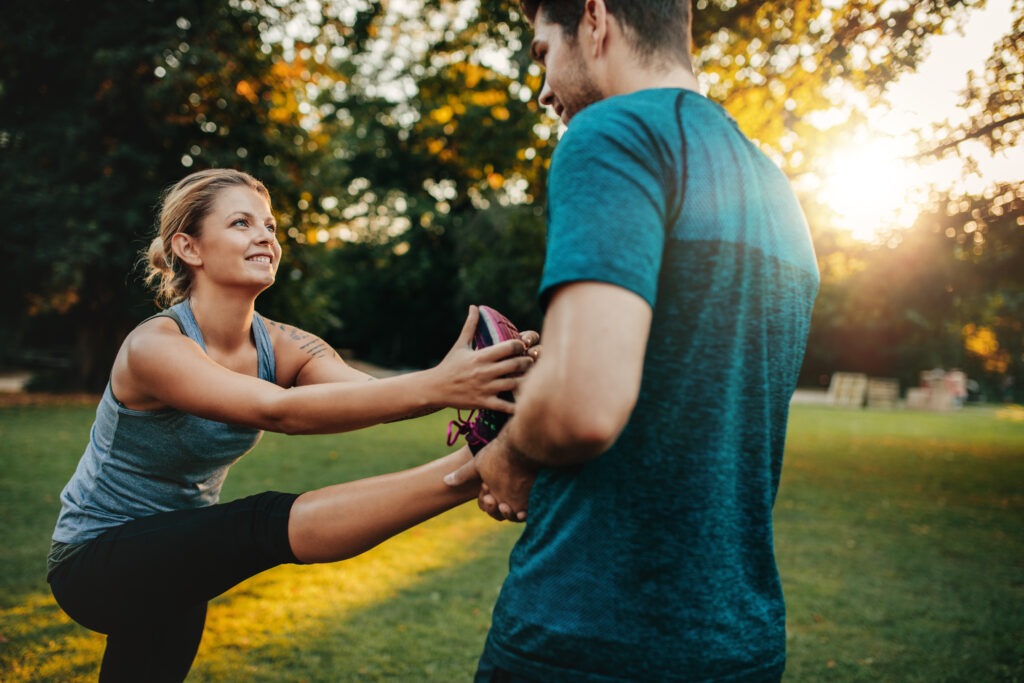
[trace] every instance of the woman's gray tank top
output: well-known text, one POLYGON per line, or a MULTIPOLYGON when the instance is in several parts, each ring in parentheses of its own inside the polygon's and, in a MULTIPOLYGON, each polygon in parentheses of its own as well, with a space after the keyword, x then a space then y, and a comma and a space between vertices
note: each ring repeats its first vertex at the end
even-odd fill
MULTIPOLYGON (((229 467, 253 447, 260 439, 263 431, 209 420, 172 409, 149 411, 130 410, 115 399, 109 381, 98 406, 88 444, 74 474, 60 495, 62 506, 53 536, 59 543, 76 544, 92 539, 108 529, 138 518, 166 511, 208 506, 218 502, 221 488, 229 467)), ((258 359, 259 378, 269 382, 275 382, 276 370, 273 349, 267 329, 260 315, 255 313, 252 328, 258 359)), ((175 319, 184 334, 206 349, 200 329, 186 299, 163 313, 175 319)))

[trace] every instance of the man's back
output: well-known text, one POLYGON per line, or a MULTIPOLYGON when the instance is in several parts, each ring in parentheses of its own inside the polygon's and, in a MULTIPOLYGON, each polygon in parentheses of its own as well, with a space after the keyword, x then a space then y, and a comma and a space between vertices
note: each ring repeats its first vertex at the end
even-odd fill
POLYGON ((544 302, 558 286, 580 281, 608 282, 640 295, 654 308, 639 399, 627 426, 610 450, 582 466, 541 471, 531 494, 529 523, 511 558, 511 570, 496 607, 488 651, 498 665, 544 680, 755 680, 780 673, 784 662, 784 606, 772 548, 771 512, 778 486, 789 401, 801 362, 818 277, 806 222, 783 174, 741 134, 721 108, 689 90, 645 90, 599 102, 578 113, 557 149, 550 176, 549 244, 541 295, 544 302))

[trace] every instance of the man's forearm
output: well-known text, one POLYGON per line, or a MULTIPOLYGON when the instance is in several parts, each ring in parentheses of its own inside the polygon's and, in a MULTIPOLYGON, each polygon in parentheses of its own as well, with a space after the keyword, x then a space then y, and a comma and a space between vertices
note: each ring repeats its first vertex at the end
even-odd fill
POLYGON ((527 390, 525 386, 517 403, 515 415, 510 419, 502 433, 509 458, 528 466, 556 467, 580 464, 597 457, 611 446, 615 439, 607 437, 607 430, 594 429, 586 418, 574 413, 581 408, 564 404, 557 392, 548 391, 534 382, 533 391, 527 390))

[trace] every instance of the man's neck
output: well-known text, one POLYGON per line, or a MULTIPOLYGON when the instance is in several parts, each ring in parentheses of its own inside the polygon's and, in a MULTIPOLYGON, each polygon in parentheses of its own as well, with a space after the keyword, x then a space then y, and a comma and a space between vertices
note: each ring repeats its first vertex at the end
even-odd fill
POLYGON ((609 74, 608 85, 608 96, 627 94, 643 90, 667 88, 672 89, 684 89, 699 92, 700 86, 694 74, 684 66, 680 65, 667 68, 639 67, 634 64, 623 63, 622 68, 615 69, 609 74))

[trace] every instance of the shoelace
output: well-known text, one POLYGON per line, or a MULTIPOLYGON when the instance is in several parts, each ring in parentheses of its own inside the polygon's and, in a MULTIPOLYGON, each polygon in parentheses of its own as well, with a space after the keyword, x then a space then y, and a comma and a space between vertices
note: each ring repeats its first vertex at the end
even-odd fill
POLYGON ((475 421, 471 422, 476 414, 476 409, 470 411, 467 417, 463 419, 460 409, 457 413, 457 419, 451 420, 448 425, 447 436, 447 442, 448 446, 454 446, 459 437, 475 432, 476 425, 475 421))

